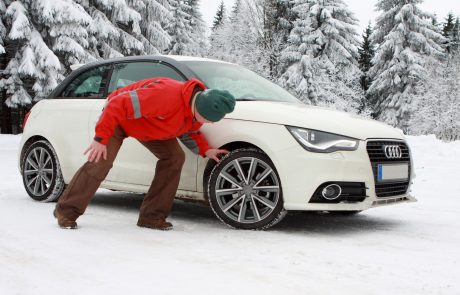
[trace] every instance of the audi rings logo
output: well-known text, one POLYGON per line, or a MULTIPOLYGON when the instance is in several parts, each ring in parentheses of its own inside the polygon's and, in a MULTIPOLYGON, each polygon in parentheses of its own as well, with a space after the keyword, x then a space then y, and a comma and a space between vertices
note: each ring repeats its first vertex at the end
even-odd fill
POLYGON ((383 148, 385 155, 388 159, 398 159, 402 158, 402 151, 400 146, 394 145, 384 145, 383 148))

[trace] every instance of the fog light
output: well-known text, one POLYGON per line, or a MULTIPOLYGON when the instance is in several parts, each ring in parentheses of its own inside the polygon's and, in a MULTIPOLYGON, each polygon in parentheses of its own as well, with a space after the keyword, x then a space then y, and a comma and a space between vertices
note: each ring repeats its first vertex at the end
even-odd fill
POLYGON ((336 184, 331 184, 327 186, 322 190, 322 195, 325 199, 330 200, 334 200, 340 197, 342 190, 340 186, 336 184))

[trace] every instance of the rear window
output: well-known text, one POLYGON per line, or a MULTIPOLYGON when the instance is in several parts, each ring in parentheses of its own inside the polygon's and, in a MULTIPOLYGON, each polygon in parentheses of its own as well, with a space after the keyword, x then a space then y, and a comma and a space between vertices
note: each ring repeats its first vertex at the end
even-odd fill
POLYGON ((103 96, 105 89, 106 82, 110 66, 105 65, 94 68, 88 70, 82 73, 70 82, 66 87, 61 93, 60 97, 74 97, 99 98, 103 96))

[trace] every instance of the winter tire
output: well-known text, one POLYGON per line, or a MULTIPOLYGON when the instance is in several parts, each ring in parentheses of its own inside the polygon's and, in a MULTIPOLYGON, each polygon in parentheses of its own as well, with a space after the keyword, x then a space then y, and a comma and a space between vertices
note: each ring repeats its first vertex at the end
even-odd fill
POLYGON ((282 189, 278 174, 273 164, 267 155, 259 150, 252 148, 242 148, 233 151, 226 155, 213 169, 208 180, 208 186, 207 191, 211 208, 219 219, 230 227, 241 229, 256 229, 261 230, 269 228, 283 219, 287 212, 283 207, 282 189))
POLYGON ((47 202, 51 202, 57 200, 61 195, 64 189, 65 185, 57 156, 53 148, 49 142, 42 140, 33 143, 29 146, 24 154, 22 161, 22 175, 24 186, 29 196, 36 201, 47 202))

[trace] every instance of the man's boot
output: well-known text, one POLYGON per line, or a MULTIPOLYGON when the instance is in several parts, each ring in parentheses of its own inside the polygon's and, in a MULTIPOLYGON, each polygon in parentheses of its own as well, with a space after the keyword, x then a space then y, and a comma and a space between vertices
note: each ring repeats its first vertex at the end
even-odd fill
POLYGON ((156 220, 144 221, 138 221, 137 225, 140 227, 150 228, 153 229, 161 230, 165 231, 170 230, 174 227, 173 226, 170 222, 168 222, 163 219, 154 219, 156 220))
POLYGON ((63 216, 55 209, 54 209, 53 213, 54 217, 58 220, 58 224, 61 228, 66 229, 77 229, 77 225, 76 221, 72 220, 69 219, 63 216))

